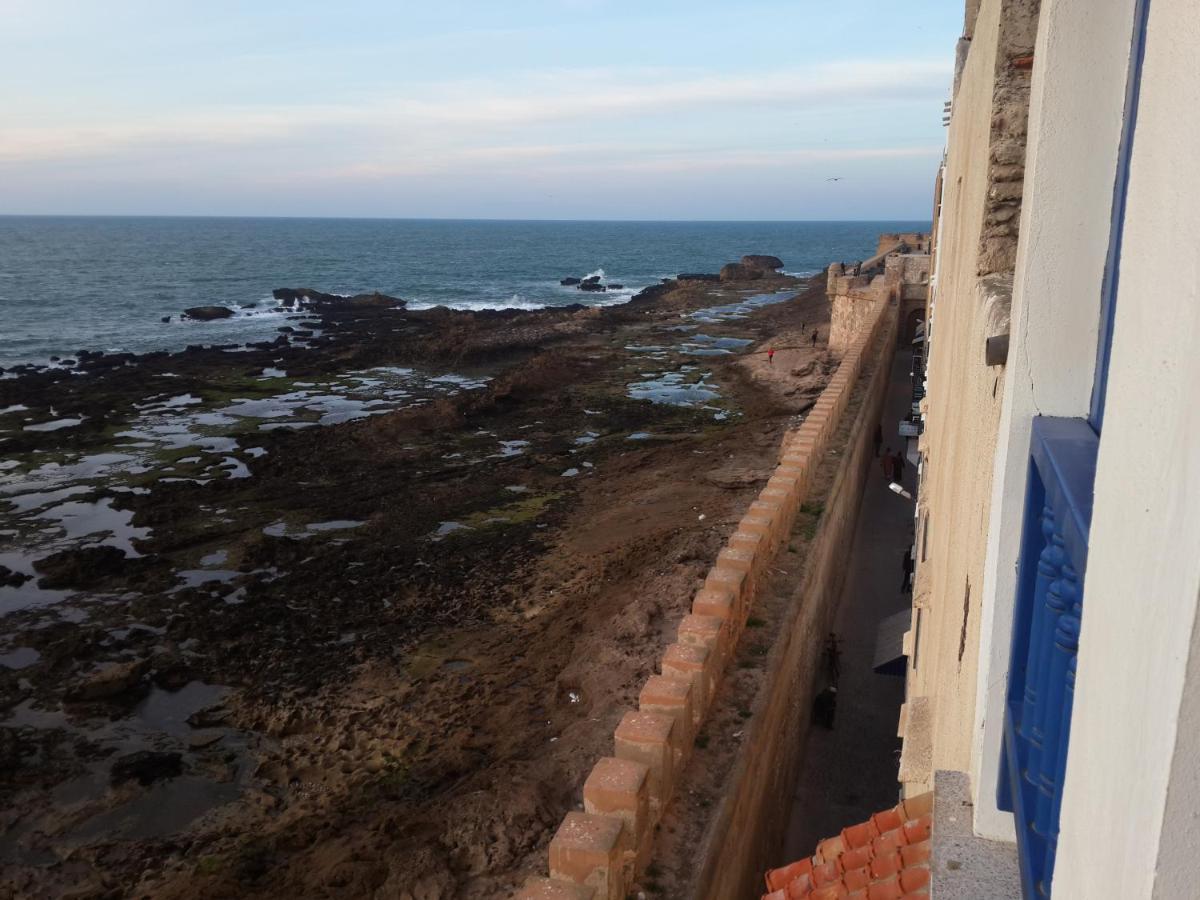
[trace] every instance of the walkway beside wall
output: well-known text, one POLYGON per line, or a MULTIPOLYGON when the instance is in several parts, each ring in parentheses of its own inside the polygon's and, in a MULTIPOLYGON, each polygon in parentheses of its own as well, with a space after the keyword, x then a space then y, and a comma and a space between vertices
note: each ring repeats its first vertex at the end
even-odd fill
MULTIPOLYGON (((897 780, 900 740, 896 734, 900 706, 904 695, 904 678, 876 674, 872 671, 877 627, 882 618, 910 607, 909 596, 900 592, 904 551, 912 543, 913 503, 889 491, 877 459, 867 480, 845 585, 838 609, 835 630, 841 641, 841 673, 835 726, 832 732, 814 723, 811 727, 780 863, 809 855, 819 840, 839 833, 846 823, 862 821, 897 801, 899 788, 897 780)), ((898 420, 907 414, 911 401, 911 349, 902 346, 895 354, 883 422, 884 445, 895 451, 904 447, 897 435, 898 420)), ((910 492, 915 489, 915 470, 908 465, 903 483, 910 492)))

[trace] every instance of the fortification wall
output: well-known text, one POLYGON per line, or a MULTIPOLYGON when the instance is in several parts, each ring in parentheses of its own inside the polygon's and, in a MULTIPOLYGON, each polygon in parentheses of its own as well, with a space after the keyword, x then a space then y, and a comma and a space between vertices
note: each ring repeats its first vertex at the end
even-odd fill
POLYGON ((879 256, 896 249, 898 245, 905 244, 912 252, 928 253, 931 233, 917 232, 912 233, 882 233, 879 237, 876 253, 879 256))
MULTIPOLYGON (((699 729, 747 621, 759 584, 792 530, 801 505, 838 429, 865 364, 878 351, 889 364, 894 345, 895 316, 882 304, 848 344, 836 372, 801 425, 784 436, 779 465, 722 550, 678 628, 676 640, 664 649, 658 671, 642 687, 638 709, 626 712, 614 734, 614 753, 596 762, 583 787, 583 810, 568 812, 549 846, 549 878, 530 878, 518 898, 574 898, 578 900, 619 900, 650 861, 655 828, 672 798, 699 729)), ((723 877, 713 897, 739 897, 754 880, 742 880, 743 870, 763 863, 758 857, 771 850, 741 832, 750 829, 759 837, 785 813, 774 808, 789 801, 790 790, 778 791, 775 783, 792 775, 763 767, 798 751, 797 738, 807 715, 779 714, 779 707, 795 708, 795 671, 815 669, 811 643, 787 633, 773 652, 769 700, 752 721, 751 740, 741 754, 719 815, 704 846, 730 852, 725 836, 737 835, 744 859, 722 858, 723 877)), ((866 416, 877 415, 889 366, 877 365, 871 383, 871 401, 863 405, 851 431, 853 448, 838 477, 804 587, 819 599, 797 605, 824 623, 841 576, 840 557, 853 527, 867 461, 864 454, 871 433, 866 416)), ((816 619, 800 633, 810 633, 816 619)))
MULTIPOLYGON (((880 261, 883 274, 867 274, 862 271, 867 264, 848 270, 841 263, 831 266, 827 275, 827 293, 831 302, 830 349, 842 353, 861 331, 865 324, 878 315, 881 308, 889 303, 900 300, 924 302, 928 292, 931 259, 929 253, 910 253, 896 252, 894 246, 880 261)), ((882 247, 888 237, 912 237, 912 235, 885 235, 879 240, 882 247)))
POLYGON ((742 751, 729 779, 729 789, 698 853, 698 897, 709 900, 758 897, 762 874, 778 857, 778 844, 787 827, 810 714, 808 699, 814 696, 823 639, 830 629, 846 574, 846 555, 852 543, 863 490, 875 456, 871 440, 885 401, 895 345, 896 309, 888 306, 872 333, 880 333, 876 365, 850 428, 841 466, 825 500, 821 526, 809 553, 800 594, 805 600, 794 607, 768 662, 767 699, 755 710, 742 751))

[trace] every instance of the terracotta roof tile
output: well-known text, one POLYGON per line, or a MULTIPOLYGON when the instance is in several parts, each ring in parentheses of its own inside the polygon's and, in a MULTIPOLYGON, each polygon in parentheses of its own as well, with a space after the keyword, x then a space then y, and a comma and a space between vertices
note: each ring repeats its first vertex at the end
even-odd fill
POLYGON ((932 819, 932 792, 903 801, 894 808, 878 812, 866 821, 846 828, 839 835, 820 841, 813 856, 767 872, 765 900, 918 900, 929 896, 932 819))

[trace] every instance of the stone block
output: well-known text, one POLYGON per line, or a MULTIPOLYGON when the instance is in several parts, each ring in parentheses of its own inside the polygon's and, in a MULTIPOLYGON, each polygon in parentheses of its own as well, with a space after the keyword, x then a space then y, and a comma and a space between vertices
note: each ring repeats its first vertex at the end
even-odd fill
POLYGON ((728 546, 749 550, 753 552, 758 552, 759 548, 765 546, 766 542, 761 534, 757 534, 738 530, 733 533, 728 542, 728 546))
POLYGON ((716 669, 717 658, 706 646, 695 644, 674 643, 665 648, 660 667, 663 675, 676 678, 689 678, 693 686, 693 717, 695 730, 697 729, 715 693, 719 673, 716 669))
POLYGON ((740 609, 740 605, 736 596, 733 591, 722 588, 703 588, 694 597, 692 605, 692 613, 707 616, 714 616, 729 622, 731 630, 736 630, 738 624, 736 620, 740 609))
POLYGON ((619 817, 572 811, 567 814, 551 842, 549 849, 549 866, 551 879, 591 886, 594 890, 596 900, 622 900, 625 895, 624 863, 622 847, 623 820, 619 817))
POLYGON ((542 877, 529 877, 514 900, 595 900, 597 895, 594 887, 571 882, 542 877))
POLYGON ((693 737, 692 688, 690 679, 682 679, 661 675, 653 675, 648 678, 639 695, 639 707, 641 711, 660 713, 671 716, 676 720, 675 741, 677 769, 682 767, 683 761, 690 753, 693 737))
POLYGON ((738 524, 738 531, 759 536, 766 542, 767 546, 771 546, 775 540, 775 533, 774 518, 770 516, 754 515, 745 515, 738 524))
POLYGON ((738 547, 727 546, 718 553, 717 565, 743 572, 748 576, 753 575, 756 568, 756 560, 754 551, 738 547))
POLYGON ((627 880, 631 880, 639 857, 646 856, 652 835, 649 816, 649 768, 642 762, 614 757, 603 757, 596 763, 584 784, 583 795, 585 812, 598 815, 607 815, 620 817, 625 825, 622 838, 627 880))
POLYGON ((651 816, 653 821, 657 822, 670 798, 674 785, 676 750, 678 730, 673 717, 662 713, 631 711, 624 715, 614 734, 615 757, 642 763, 648 767, 648 784, 651 816))
POLYGON ((713 657, 717 672, 723 672, 732 644, 730 627, 720 618, 713 616, 690 614, 683 617, 677 631, 677 638, 680 643, 705 647, 713 657))
POLYGON ((784 520, 781 524, 784 528, 788 525, 797 505, 795 495, 785 488, 768 486, 759 493, 759 501, 777 503, 783 512, 784 520))
POLYGON ((740 607, 747 602, 750 591, 750 580, 745 572, 725 565, 718 560, 718 564, 708 571, 704 584, 704 589, 723 590, 732 593, 740 607))

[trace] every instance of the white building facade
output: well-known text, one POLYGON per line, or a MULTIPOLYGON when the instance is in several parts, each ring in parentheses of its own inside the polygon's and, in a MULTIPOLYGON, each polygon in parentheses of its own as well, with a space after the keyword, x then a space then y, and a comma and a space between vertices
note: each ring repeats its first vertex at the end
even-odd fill
MULTIPOLYGON (((1042 0, 985 0, 968 13, 971 42, 953 109, 931 294, 922 494, 919 500, 917 598, 928 625, 912 635, 913 656, 929 668, 909 674, 909 709, 928 706, 932 722, 905 732, 906 755, 929 755, 931 768, 958 768, 970 774, 976 835, 1017 844, 1025 896, 1065 898, 1192 898, 1200 897, 1200 411, 1200 141, 1200 5, 1191 0, 1042 0), (994 101, 970 79, 999 65, 1030 66, 1024 179, 1007 317, 978 313, 994 296, 975 282, 976 241, 950 237, 985 230, 980 190, 970 193, 971 168, 985 165, 980 105, 994 101), (1033 59, 1008 59, 987 36, 1032 5, 1037 27, 1033 59), (954 473, 971 470, 978 485, 981 540, 962 538, 975 524, 952 498, 954 473), (1008 359, 989 366, 983 341, 1007 324, 1008 359), (940 558, 920 552, 924 528, 945 536, 940 558), (975 382, 991 385, 995 397, 964 400, 975 382)), ((913 764, 912 793, 927 778, 913 764)))

